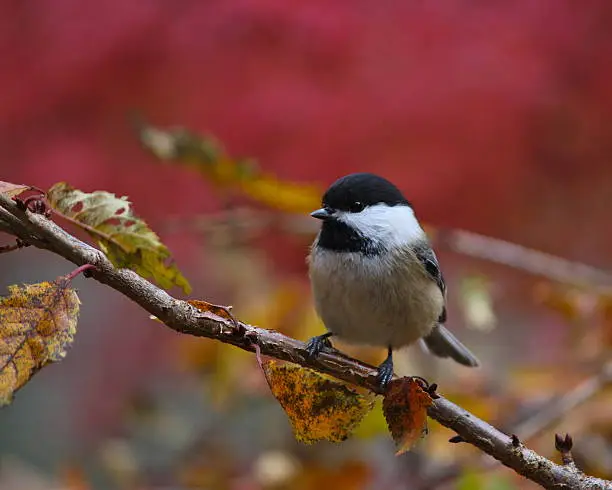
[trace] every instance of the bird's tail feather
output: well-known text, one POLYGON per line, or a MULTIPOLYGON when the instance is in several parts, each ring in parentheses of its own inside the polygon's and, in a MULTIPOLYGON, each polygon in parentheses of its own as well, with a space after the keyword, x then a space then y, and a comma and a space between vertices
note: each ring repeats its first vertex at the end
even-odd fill
POLYGON ((448 330, 443 325, 437 324, 429 335, 422 339, 427 349, 433 354, 443 358, 450 357, 460 364, 471 367, 476 367, 480 364, 477 358, 448 330))

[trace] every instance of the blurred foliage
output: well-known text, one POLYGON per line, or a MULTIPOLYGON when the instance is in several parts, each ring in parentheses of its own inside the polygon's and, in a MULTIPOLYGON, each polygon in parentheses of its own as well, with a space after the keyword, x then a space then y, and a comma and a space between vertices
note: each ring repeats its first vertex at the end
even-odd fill
POLYGON ((464 317, 467 325, 475 329, 487 332, 495 328, 497 320, 494 311, 493 300, 491 290, 491 280, 482 276, 472 276, 470 277, 464 277, 459 285, 459 292, 461 296, 461 304, 464 317))
POLYGON ((457 490, 511 490, 519 487, 515 487, 506 477, 494 474, 492 475, 473 472, 468 470, 458 479, 456 489, 457 490))
POLYGON ((160 159, 175 161, 198 170, 213 183, 216 189, 232 188, 240 191, 257 202, 282 211, 300 213, 307 213, 317 208, 320 202, 322 190, 319 186, 299 184, 282 181, 270 174, 262 172, 252 159, 234 159, 228 155, 218 141, 208 135, 200 136, 182 128, 166 130, 144 125, 139 132, 142 145, 160 159))

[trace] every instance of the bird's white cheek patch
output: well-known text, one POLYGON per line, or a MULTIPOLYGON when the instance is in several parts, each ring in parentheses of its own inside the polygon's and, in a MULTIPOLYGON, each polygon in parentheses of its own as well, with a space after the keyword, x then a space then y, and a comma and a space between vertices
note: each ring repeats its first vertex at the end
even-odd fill
POLYGON ((360 232, 363 236, 380 243, 388 247, 399 246, 423 239, 424 233, 414 214, 412 208, 403 205, 391 206, 383 204, 379 204, 365 208, 361 213, 340 212, 337 218, 360 232))

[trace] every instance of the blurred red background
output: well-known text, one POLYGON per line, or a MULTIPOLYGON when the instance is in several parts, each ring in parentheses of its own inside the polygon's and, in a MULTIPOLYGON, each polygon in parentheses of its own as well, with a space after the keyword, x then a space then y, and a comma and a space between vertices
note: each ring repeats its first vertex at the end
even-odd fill
MULTIPOLYGON (((160 165, 141 147, 128 117, 135 111, 159 126, 179 125, 216 135, 232 155, 255 157, 262 168, 284 180, 325 185, 345 173, 365 170, 379 172, 397 183, 415 204, 421 219, 436 226, 470 229, 598 266, 609 267, 612 242, 608 213, 612 200, 612 3, 606 1, 483 2, 474 0, 354 2, 255 0, 88 2, 65 0, 30 2, 6 0, 0 4, 0 137, 2 180, 46 187, 63 180, 85 191, 101 189, 130 197, 137 211, 161 234, 194 286, 194 296, 241 306, 240 256, 254 268, 250 285, 299 281, 298 291, 306 291, 304 259, 308 240, 286 237, 228 258, 210 250, 195 232, 163 233, 168 220, 222 210, 224 203, 213 185, 186 168, 160 165)), ((101 286, 81 280, 83 311, 78 338, 66 361, 38 375, 0 415, 0 451, 55 476, 66 467, 86 468, 105 482, 95 456, 104 440, 134 437, 124 406, 147 385, 158 402, 171 384, 186 397, 198 397, 205 386, 177 371, 176 334, 151 323, 138 308, 101 286)), ((481 339, 478 333, 466 332, 480 358, 514 360, 512 348, 523 349, 520 355, 556 359, 555 343, 567 332, 562 319, 526 304, 525 277, 499 268, 481 267, 503 280, 500 323, 505 332, 481 339), (551 352, 541 347, 553 338, 551 352)), ((30 248, 1 259, 3 284, 49 279, 70 269, 69 263, 30 248)), ((444 255, 451 276, 475 264, 444 255)), ((254 432, 240 439, 258 447, 254 453, 290 443, 267 440, 268 449, 261 447, 254 432)), ((168 460, 153 451, 143 468, 155 460, 161 475, 168 460)), ((255 488, 222 480, 209 488, 255 488)), ((219 417, 207 401, 200 417, 219 417)), ((250 462, 255 456, 247 452, 235 458, 250 462)), ((217 427, 217 438, 232 438, 217 427)), ((326 454, 351 450, 331 447, 326 454)), ((276 411, 276 424, 286 424, 276 411)))

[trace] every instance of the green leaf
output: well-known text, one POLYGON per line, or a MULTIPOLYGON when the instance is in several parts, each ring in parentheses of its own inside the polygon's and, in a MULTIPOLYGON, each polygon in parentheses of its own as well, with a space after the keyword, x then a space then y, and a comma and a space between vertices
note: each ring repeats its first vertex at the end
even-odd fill
POLYGON ((75 189, 65 182, 56 183, 48 192, 47 197, 50 205, 71 221, 91 235, 116 267, 130 268, 142 276, 152 278, 162 287, 168 289, 175 285, 180 287, 188 294, 191 290, 189 283, 172 261, 170 251, 160 240, 156 233, 151 230, 145 222, 134 214, 131 204, 126 197, 118 197, 111 193, 103 191, 88 193, 75 189))

